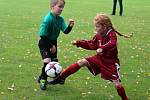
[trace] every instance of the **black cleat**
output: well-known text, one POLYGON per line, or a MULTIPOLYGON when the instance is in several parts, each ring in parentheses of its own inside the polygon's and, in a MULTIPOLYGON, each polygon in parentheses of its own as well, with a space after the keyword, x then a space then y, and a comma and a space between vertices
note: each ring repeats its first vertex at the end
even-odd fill
POLYGON ((65 83, 65 80, 63 80, 59 78, 51 80, 50 80, 46 83, 52 85, 58 84, 62 84, 61 85, 65 83))
POLYGON ((40 86, 41 90, 46 90, 47 81, 42 79, 40 81, 40 86))

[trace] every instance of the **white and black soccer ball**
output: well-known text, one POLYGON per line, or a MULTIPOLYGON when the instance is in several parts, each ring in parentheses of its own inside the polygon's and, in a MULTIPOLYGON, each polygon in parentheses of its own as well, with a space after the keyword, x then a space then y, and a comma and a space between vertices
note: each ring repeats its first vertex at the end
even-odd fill
POLYGON ((56 78, 62 71, 62 69, 61 65, 57 62, 51 62, 47 64, 45 68, 45 71, 47 75, 48 76, 52 78, 56 78))

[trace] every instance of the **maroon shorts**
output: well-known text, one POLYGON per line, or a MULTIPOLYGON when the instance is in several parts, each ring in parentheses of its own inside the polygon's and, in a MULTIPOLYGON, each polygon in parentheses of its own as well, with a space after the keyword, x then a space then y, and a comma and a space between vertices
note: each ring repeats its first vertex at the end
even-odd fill
POLYGON ((118 64, 119 62, 112 60, 105 59, 102 57, 95 55, 96 56, 92 56, 85 58, 88 62, 89 62, 90 66, 88 66, 88 68, 92 74, 96 76, 97 74, 101 74, 101 77, 107 80, 111 80, 109 81, 116 80, 120 80, 119 71, 119 64, 118 64))

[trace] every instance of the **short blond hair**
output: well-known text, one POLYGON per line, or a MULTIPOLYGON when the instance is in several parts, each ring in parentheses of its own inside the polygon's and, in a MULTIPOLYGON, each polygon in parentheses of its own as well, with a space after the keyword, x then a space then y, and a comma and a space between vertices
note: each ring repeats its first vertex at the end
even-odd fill
POLYGON ((59 1, 62 1, 65 5, 65 0, 50 0, 50 7, 52 7, 56 5, 59 1))

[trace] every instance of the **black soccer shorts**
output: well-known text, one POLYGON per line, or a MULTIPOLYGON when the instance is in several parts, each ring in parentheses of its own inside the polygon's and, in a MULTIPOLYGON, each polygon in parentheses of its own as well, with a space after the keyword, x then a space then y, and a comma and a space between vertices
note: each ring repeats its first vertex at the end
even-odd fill
POLYGON ((53 55, 50 51, 50 46, 41 39, 39 41, 38 47, 39 46, 40 53, 42 57, 42 59, 49 58, 51 58, 51 61, 58 61, 57 56, 57 40, 50 41, 54 46, 55 44, 56 50, 56 51, 53 55))

